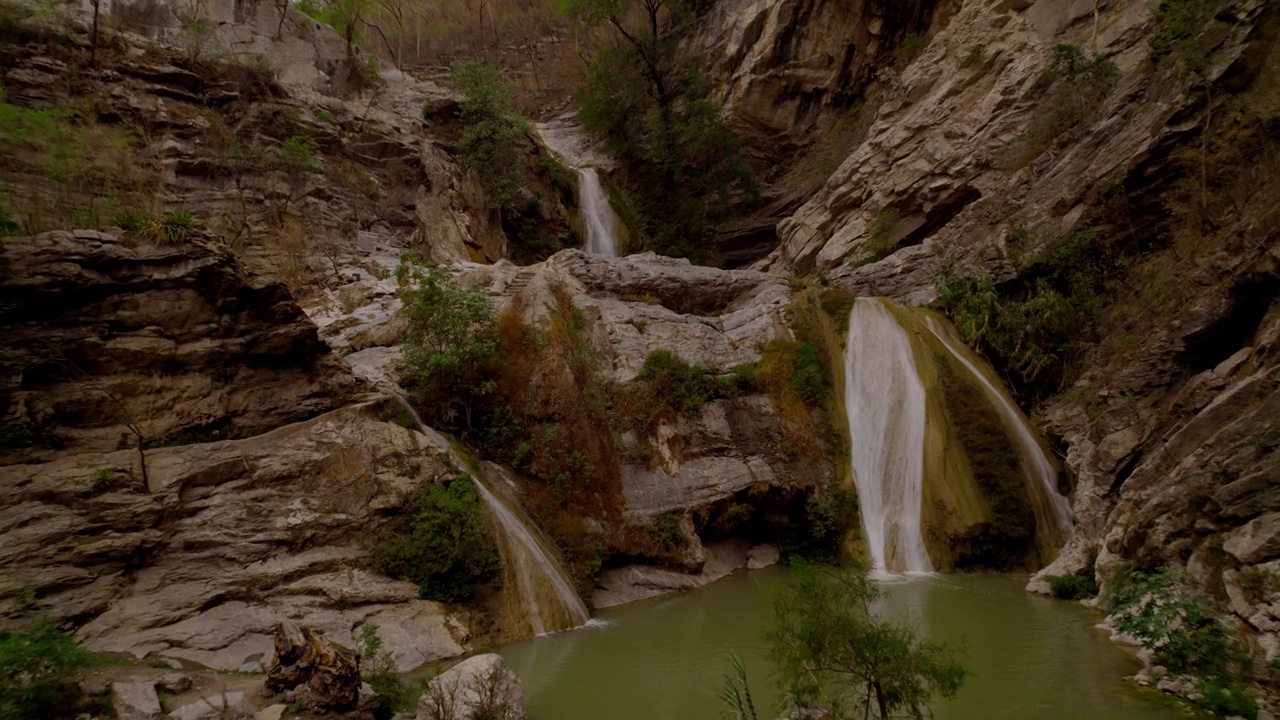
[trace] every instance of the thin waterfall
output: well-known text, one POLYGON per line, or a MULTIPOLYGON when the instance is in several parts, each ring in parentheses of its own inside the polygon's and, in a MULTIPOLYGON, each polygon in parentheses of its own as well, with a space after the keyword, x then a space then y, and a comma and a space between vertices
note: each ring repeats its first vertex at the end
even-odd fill
POLYGON ((589 253, 610 257, 618 257, 618 220, 600 182, 596 169, 587 167, 577 169, 580 203, 586 234, 585 250, 589 253))
POLYGON ((1027 420, 1006 393, 968 357, 968 351, 953 334, 935 318, 926 316, 923 321, 929 330, 956 359, 960 361, 981 384, 988 398, 999 414, 1006 430, 1017 443, 1024 470, 1027 475, 1029 496, 1036 516, 1037 533, 1041 548, 1059 548, 1071 534, 1073 526, 1072 512, 1068 500, 1057 491, 1057 472, 1042 446, 1037 440, 1027 420))
MULTIPOLYGON (((590 621, 590 614, 575 590, 571 579, 549 549, 550 544, 524 516, 515 500, 503 497, 486 473, 479 470, 471 474, 478 491, 498 526, 506 546, 505 557, 515 578, 521 601, 534 633, 541 634, 580 626, 590 621)), ((446 451, 451 462, 458 468, 468 467, 447 439, 425 424, 410 403, 396 389, 384 388, 411 414, 421 432, 446 451)))
POLYGON ((925 430, 925 390, 918 373, 907 334, 882 299, 856 299, 850 313, 845 358, 846 385, 845 402, 851 441, 851 466, 858 493, 860 509, 873 571, 931 572, 933 568, 925 546, 921 525, 925 430))

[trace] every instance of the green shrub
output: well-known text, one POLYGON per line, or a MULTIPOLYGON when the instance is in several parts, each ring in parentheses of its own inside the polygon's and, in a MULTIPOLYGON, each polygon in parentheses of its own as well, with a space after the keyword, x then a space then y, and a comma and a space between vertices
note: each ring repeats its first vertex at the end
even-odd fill
POLYGON ((1079 230, 1055 241, 1042 253, 1043 259, 1028 263, 1021 279, 1000 287, 984 272, 960 278, 952 268, 943 267, 937 280, 938 298, 935 305, 953 321, 965 342, 983 353, 1019 391, 1036 398, 1057 391, 1069 379, 1066 373, 1068 363, 1085 355, 1097 341, 1096 324, 1102 308, 1096 294, 1100 286, 1123 266, 1123 261, 1091 230, 1079 230))
POLYGON ((1093 574, 1080 575, 1052 576, 1048 579, 1054 598, 1066 600, 1081 600, 1096 596, 1099 589, 1093 574))
POLYGON ((282 143, 279 151, 275 154, 274 161, 275 168, 287 172, 309 173, 318 171, 320 167, 317 156, 318 148, 316 141, 312 136, 305 134, 298 134, 291 136, 282 143))
POLYGON ((408 499, 400 517, 374 550, 373 557, 375 567, 385 575, 409 580, 417 584, 422 598, 446 602, 465 602, 473 598, 477 588, 498 578, 499 560, 490 520, 480 496, 469 477, 460 476, 452 481, 428 484, 420 488, 408 499))
POLYGON ((430 425, 467 435, 474 430, 473 421, 480 402, 495 390, 496 384, 486 373, 486 365, 494 362, 497 349, 497 318, 488 297, 483 291, 464 288, 444 270, 431 267, 424 272, 415 269, 410 272, 417 285, 400 291, 403 304, 399 314, 409 321, 404 346, 405 364, 401 374, 401 385, 409 391, 419 410, 430 425))
POLYGON ((500 72, 495 66, 476 62, 457 63, 450 69, 453 88, 464 96, 459 105, 459 114, 464 126, 459 145, 466 165, 479 175, 484 191, 485 202, 489 207, 504 211, 516 208, 524 178, 521 168, 523 160, 532 147, 528 137, 527 122, 508 108, 512 90, 501 81, 500 72))
POLYGON ((1231 679, 1236 659, 1227 631, 1220 621, 1213 615, 1207 602, 1175 579, 1167 568, 1151 570, 1125 569, 1118 574, 1106 597, 1115 628, 1132 636, 1152 652, 1153 661, 1177 673, 1189 673, 1212 679, 1231 679))
POLYGON ((822 562, 834 562, 840 558, 843 541, 849 532, 860 527, 856 490, 840 486, 831 486, 817 491, 809 497, 806 503, 804 523, 783 543, 786 556, 822 562))
POLYGON ((1219 716, 1228 717, 1238 716, 1251 720, 1256 720, 1258 713, 1258 706, 1245 687, 1238 683, 1223 685, 1212 682, 1206 682, 1196 688, 1203 696, 1200 700, 1196 701, 1196 705, 1207 711, 1219 716))
POLYGON ((679 549, 685 542, 685 537, 681 527, 681 517, 679 513, 669 512, 654 517, 650 522, 647 529, 651 540, 656 547, 665 552, 673 552, 679 549))
POLYGON ((691 415, 707 402, 726 395, 731 387, 709 375, 701 366, 693 365, 667 349, 658 349, 649 354, 635 379, 619 392, 616 404, 627 427, 650 433, 661 419, 672 414, 691 415))
POLYGON ((0 424, 0 449, 15 449, 32 446, 38 442, 38 436, 29 422, 24 419, 16 419, 0 424))
POLYGON ((56 718, 73 716, 77 711, 78 692, 67 688, 64 683, 79 669, 92 662, 92 655, 77 644, 71 636, 61 632, 45 614, 35 615, 27 630, 0 634, 0 720, 26 720, 30 718, 56 718))
POLYGON ((901 219, 899 211, 891 206, 880 211, 868 226, 867 239, 862 248, 865 253, 858 264, 864 264, 878 261, 893 253, 898 248, 893 237, 901 219))
POLYGON ((828 717, 845 718, 874 716, 886 720, 891 717, 930 717, 929 703, 936 697, 954 698, 968 674, 952 648, 922 640, 912 627, 880 619, 872 609, 883 593, 865 573, 797 563, 784 589, 773 600, 773 620, 766 637, 781 687, 802 707, 822 708, 828 717))
POLYGON ((1207 66, 1212 51, 1231 28, 1231 24, 1218 19, 1218 14, 1230 4, 1225 0, 1163 0, 1155 15, 1154 32, 1150 40, 1151 51, 1150 58, 1153 63, 1158 64, 1170 60, 1180 63, 1189 71, 1200 72, 1207 66))

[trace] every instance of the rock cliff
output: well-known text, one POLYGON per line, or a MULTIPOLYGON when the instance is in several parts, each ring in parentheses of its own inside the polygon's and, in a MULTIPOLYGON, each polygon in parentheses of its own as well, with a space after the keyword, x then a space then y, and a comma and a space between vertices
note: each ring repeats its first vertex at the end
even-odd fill
MULTIPOLYGON (((773 272, 819 275, 859 295, 887 295, 916 305, 932 301, 943 274, 987 274, 999 292, 1028 293, 1065 238, 1082 231, 1104 239, 1108 281, 1096 290, 1102 310, 1089 326, 1088 354, 1071 365, 1067 383, 1036 410, 1057 443, 1073 481, 1077 532, 1062 556, 1030 586, 1047 593, 1047 576, 1093 571, 1104 585, 1120 564, 1151 561, 1182 566, 1252 634, 1266 661, 1277 657, 1276 595, 1262 579, 1275 574, 1275 415, 1276 256, 1276 148, 1277 14, 1273 2, 1223 2, 1192 32, 1173 41, 1157 2, 1017 2, 969 0, 936 11, 931 29, 907 63, 881 65, 870 88, 871 118, 852 150, 816 193, 778 225, 779 250, 754 267, 773 272), (1068 55, 1089 83, 1060 94, 1068 55)), ((727 24, 728 48, 741 46, 747 24, 727 24)), ((722 85, 731 100, 745 81, 728 74, 722 85)), ((758 126, 785 127, 793 116, 784 111, 758 126)), ((810 61, 832 55, 830 41, 810 61)))

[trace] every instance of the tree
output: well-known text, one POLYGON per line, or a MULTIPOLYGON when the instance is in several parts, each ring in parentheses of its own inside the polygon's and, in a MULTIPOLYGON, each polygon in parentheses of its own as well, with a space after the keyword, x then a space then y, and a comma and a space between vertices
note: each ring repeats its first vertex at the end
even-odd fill
POLYGON ((753 200, 758 192, 749 170, 738 156, 740 142, 724 124, 720 106, 711 100, 709 86, 699 71, 700 59, 680 43, 697 13, 690 0, 562 0, 562 10, 589 26, 609 29, 605 45, 589 61, 587 84, 579 92, 581 122, 587 131, 603 139, 606 149, 620 159, 626 170, 627 185, 637 201, 647 247, 669 255, 707 256, 704 242, 735 199, 753 200))
POLYGON ((521 170, 522 162, 530 149, 526 122, 508 108, 511 91, 502 81, 496 66, 475 62, 456 63, 451 69, 451 79, 454 89, 464 96, 459 103, 459 115, 464 127, 459 146, 463 153, 465 164, 480 176, 486 205, 500 212, 516 207, 524 177, 521 170))
POLYGON ((472 429, 472 415, 482 398, 494 391, 496 384, 485 372, 485 365, 493 361, 498 346, 496 315, 486 295, 478 290, 464 288, 444 270, 432 267, 412 274, 416 286, 402 291, 403 305, 399 313, 408 320, 409 327, 404 344, 405 367, 401 376, 401 384, 410 392, 429 423, 464 433, 472 429))
POLYGON ((774 623, 767 635, 772 659, 785 686, 800 705, 825 708, 833 719, 873 717, 872 704, 880 720, 903 715, 917 719, 925 717, 932 697, 954 698, 967 673, 948 647, 920 640, 912 628, 876 619, 868 605, 880 596, 880 590, 860 571, 844 571, 829 567, 797 564, 787 588, 774 600, 774 623))

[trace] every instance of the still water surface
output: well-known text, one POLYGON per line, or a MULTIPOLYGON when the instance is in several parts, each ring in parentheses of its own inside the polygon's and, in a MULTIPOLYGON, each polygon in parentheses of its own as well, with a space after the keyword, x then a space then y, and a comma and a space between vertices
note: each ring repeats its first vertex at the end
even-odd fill
MULTIPOLYGON (((511 645, 498 650, 525 683, 527 709, 531 720, 715 720, 726 708, 718 698, 733 653, 744 659, 760 718, 774 718, 779 696, 769 673, 762 633, 769 621, 771 594, 785 578, 785 568, 738 574, 695 592, 631 605, 602 615, 608 626, 579 629, 511 645)), ((1137 670, 1138 663, 1093 626, 1099 617, 1080 605, 1024 594, 1025 576, 936 576, 886 585, 882 613, 912 622, 928 639, 964 644, 964 662, 972 673, 956 698, 933 706, 937 720, 1080 720, 1169 720, 1186 716, 1155 693, 1139 692, 1121 679, 1137 670)))

